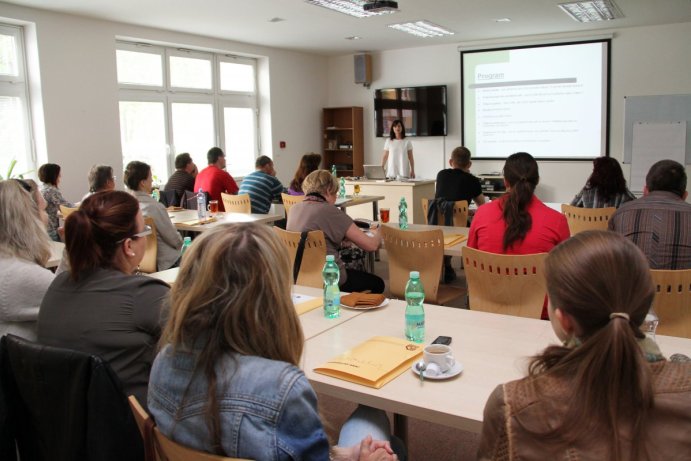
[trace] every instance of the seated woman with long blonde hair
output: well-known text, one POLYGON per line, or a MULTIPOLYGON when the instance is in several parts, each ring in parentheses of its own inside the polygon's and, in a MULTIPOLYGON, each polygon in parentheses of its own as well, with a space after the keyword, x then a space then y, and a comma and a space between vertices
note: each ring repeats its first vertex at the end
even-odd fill
MULTIPOLYGON (((149 384, 148 406, 161 432, 179 443, 192 448, 225 456, 261 460, 329 460, 330 451, 317 407, 316 396, 304 374, 298 367, 304 344, 303 332, 291 296, 291 264, 286 250, 268 226, 256 224, 220 225, 203 233, 184 255, 179 273, 170 297, 170 315, 161 340, 163 346, 154 363, 149 384)), ((388 421, 382 411, 360 407, 343 428, 341 439, 347 425, 351 444, 355 433, 361 434, 350 448, 333 447, 331 451, 338 459, 381 460, 396 459, 388 440, 388 421)))
POLYGON ((646 258, 634 244, 618 234, 602 231, 586 231, 578 234, 554 248, 546 259, 545 268, 552 326, 563 345, 549 347, 532 359, 528 377, 498 386, 491 395, 485 408, 478 460, 687 460, 691 454, 691 363, 667 362, 654 340, 643 335, 640 328, 648 312, 655 293, 646 258))

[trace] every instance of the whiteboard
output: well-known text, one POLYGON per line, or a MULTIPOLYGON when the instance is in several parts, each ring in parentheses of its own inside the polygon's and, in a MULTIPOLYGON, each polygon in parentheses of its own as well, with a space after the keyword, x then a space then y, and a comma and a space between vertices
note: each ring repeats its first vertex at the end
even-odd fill
POLYGON ((647 122, 637 122, 633 123, 632 144, 631 174, 630 189, 634 192, 642 192, 645 184, 645 176, 652 165, 658 161, 664 159, 674 160, 683 165, 685 161, 685 155, 687 138, 686 134, 687 126, 687 121, 679 121, 675 122, 661 122, 657 123, 647 122))
MULTIPOLYGON (((659 123, 683 121, 687 121, 687 128, 685 152, 685 160, 680 161, 681 164, 691 164, 691 116, 691 94, 679 94, 675 95, 659 95, 627 96, 624 100, 624 142, 623 163, 632 163, 633 131, 634 124, 638 122, 655 122, 659 123)), ((665 158, 658 156, 658 160, 665 158)))

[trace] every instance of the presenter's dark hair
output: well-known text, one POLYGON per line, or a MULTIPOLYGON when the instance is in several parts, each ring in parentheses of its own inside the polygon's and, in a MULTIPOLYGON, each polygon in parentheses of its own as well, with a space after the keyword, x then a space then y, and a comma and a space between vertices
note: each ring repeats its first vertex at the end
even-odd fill
POLYGON ((39 168, 38 173, 39 178, 43 183, 52 185, 57 187, 57 181, 61 171, 61 167, 57 164, 50 163, 46 163, 39 168))
POLYGON ((401 139, 405 138, 406 136, 405 131, 405 127, 401 119, 397 119, 393 121, 393 122, 390 129, 390 139, 396 139, 396 134, 395 136, 394 128, 397 124, 401 126, 401 139))
POLYGON ((506 227, 503 239, 503 249, 505 253, 515 243, 523 240, 532 226, 532 219, 527 210, 528 205, 533 197, 534 191, 539 181, 538 163, 529 153, 519 152, 508 157, 503 170, 504 177, 510 188, 502 204, 503 208, 502 212, 506 227))
MULTIPOLYGON (((531 376, 549 374, 565 386, 569 393, 564 400, 565 413, 558 423, 550 424, 551 430, 536 435, 543 439, 578 441, 589 440, 593 434, 605 434, 610 442, 609 455, 602 459, 653 459, 641 452, 646 440, 646 423, 654 402, 651 372, 637 340, 645 338, 640 329, 656 293, 645 256, 631 241, 619 234, 607 231, 586 231, 577 234, 552 249, 545 261, 545 272, 548 294, 552 305, 560 310, 576 324, 580 345, 576 347, 550 346, 532 359, 529 369, 531 376), (623 454, 621 444, 630 447, 632 453, 623 454), (627 436, 621 437, 619 429, 626 426, 627 436), (628 314, 628 319, 624 316, 610 317, 612 313, 628 314)), ((541 392, 539 380, 535 380, 537 392, 541 392)), ((550 392, 544 392, 544 399, 549 399, 550 392)))
POLYGON ((189 164, 193 161, 189 153, 181 153, 175 157, 175 168, 178 169, 183 169, 189 164))
POLYGON ((321 163, 322 158, 320 154, 311 152, 303 155, 293 178, 290 183, 290 188, 297 192, 302 192, 302 184, 305 178, 312 172, 318 169, 321 163))
POLYGON ((151 171, 151 167, 146 163, 138 161, 130 161, 126 167, 124 174, 124 181, 128 188, 133 191, 139 190, 140 182, 147 179, 151 171))
POLYGON ((225 155, 222 149, 218 147, 212 147, 207 153, 207 162, 210 166, 211 165, 216 163, 220 157, 224 157, 225 155))
POLYGON ((622 169, 619 163, 615 158, 609 157, 599 157, 593 160, 593 171, 586 184, 586 189, 597 189, 598 194, 604 201, 608 201, 617 194, 622 194, 626 192, 626 181, 624 177, 622 169))
POLYGON ((646 185, 649 192, 656 191, 665 191, 672 192, 681 197, 683 197, 687 184, 687 176, 683 165, 673 160, 662 160, 653 164, 646 176, 646 185))
POLYGON ((91 169, 88 175, 89 189, 90 192, 97 192, 103 190, 106 186, 109 180, 113 180, 113 170, 111 166, 101 165, 94 165, 91 169))
POLYGON ((136 216, 139 211, 139 202, 130 194, 123 191, 108 191, 96 193, 88 197, 81 203, 80 207, 69 215, 65 221, 65 243, 69 258, 71 276, 75 281, 99 268, 115 268, 115 258, 117 250, 125 239, 130 237, 137 232, 136 216))

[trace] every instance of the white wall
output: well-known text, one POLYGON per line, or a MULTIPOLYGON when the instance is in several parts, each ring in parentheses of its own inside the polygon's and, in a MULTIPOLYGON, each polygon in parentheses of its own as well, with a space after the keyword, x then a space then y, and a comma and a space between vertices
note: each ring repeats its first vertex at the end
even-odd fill
MULTIPOLYGON (((1 19, 17 23, 29 23, 28 31, 35 30, 39 69, 29 69, 38 73, 45 128, 45 143, 39 136, 38 149, 38 163, 48 161, 62 165, 63 178, 61 188, 68 199, 77 200, 87 191, 86 176, 91 165, 99 163, 112 165, 117 172, 122 170, 115 56, 115 38, 128 38, 260 57, 260 69, 270 71, 269 76, 260 76, 261 107, 264 117, 261 121, 262 153, 273 156, 280 179, 286 184, 291 178, 303 152, 320 150, 321 108, 326 105, 326 87, 327 61, 324 57, 156 29, 103 21, 0 3, 1 19), (288 148, 279 150, 278 143, 285 140, 288 148)), ((120 182, 123 174, 116 174, 120 182)))
MULTIPOLYGON (((365 131, 365 163, 375 163, 380 161, 383 148, 383 139, 374 137, 373 88, 442 84, 448 85, 448 137, 413 138, 417 175, 426 178, 434 178, 439 169, 446 167, 450 151, 460 144, 460 55, 456 45, 433 46, 373 53, 373 82, 370 90, 353 83, 353 55, 329 58, 328 89, 328 106, 352 105, 364 107, 365 131)), ((691 40, 691 22, 671 25, 613 30, 611 62, 610 154, 621 161, 623 157, 623 124, 624 96, 638 95, 691 94, 691 61, 689 51, 691 40)), ((556 162, 540 161, 541 183, 536 193, 545 201, 567 203, 584 184, 592 169, 591 162, 556 162)), ((500 171, 504 162, 476 161, 471 169, 475 174, 500 171)), ((629 174, 628 165, 624 165, 625 175, 629 174)), ((545 40, 544 35, 533 40, 545 40)), ((531 42, 529 37, 522 41, 531 42)))

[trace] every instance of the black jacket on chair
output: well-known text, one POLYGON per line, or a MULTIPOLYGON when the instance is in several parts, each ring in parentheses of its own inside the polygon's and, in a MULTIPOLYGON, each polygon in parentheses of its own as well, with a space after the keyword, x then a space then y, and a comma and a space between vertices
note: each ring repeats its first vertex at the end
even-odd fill
POLYGON ((90 461, 143 460, 143 448, 142 441, 119 380, 108 364, 98 357, 71 350, 40 345, 13 335, 6 335, 0 339, 0 460, 15 460, 14 439, 22 461, 62 461, 85 460, 90 461))

